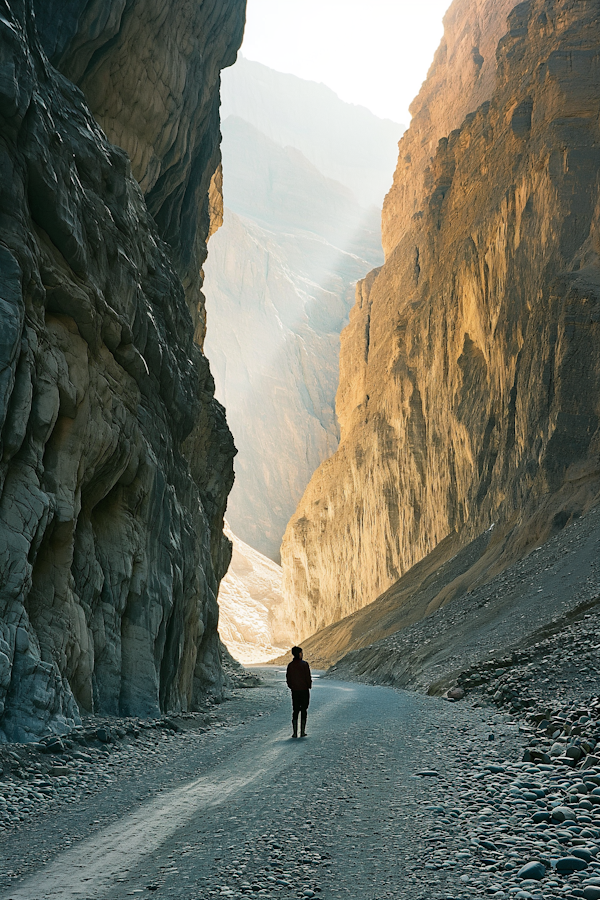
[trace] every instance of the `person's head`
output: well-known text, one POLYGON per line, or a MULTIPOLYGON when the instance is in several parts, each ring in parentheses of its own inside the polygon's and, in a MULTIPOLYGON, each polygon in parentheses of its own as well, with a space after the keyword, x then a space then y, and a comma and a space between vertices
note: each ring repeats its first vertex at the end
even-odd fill
POLYGON ((295 659, 299 659, 301 660, 303 655, 303 651, 301 647, 295 646, 291 648, 291 651, 294 658, 295 659))

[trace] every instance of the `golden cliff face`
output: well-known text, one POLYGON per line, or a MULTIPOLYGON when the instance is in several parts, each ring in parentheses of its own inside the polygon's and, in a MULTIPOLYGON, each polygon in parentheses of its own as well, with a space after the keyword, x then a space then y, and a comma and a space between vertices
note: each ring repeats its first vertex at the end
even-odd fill
MULTIPOLYGON (((400 144, 400 165, 384 210, 387 262, 358 285, 356 304, 342 339, 338 407, 342 436, 339 451, 317 470, 284 537, 282 556, 286 592, 295 599, 296 632, 303 637, 371 602, 448 535, 457 532, 463 544, 495 522, 519 522, 542 506, 553 511, 537 537, 560 527, 594 500, 598 487, 598 385, 600 378, 600 283, 597 173, 600 166, 600 30, 594 2, 533 0, 514 9, 498 49, 496 86, 490 98, 440 141, 430 163, 405 177, 400 169, 408 148, 420 145, 411 128, 400 144)), ((455 13, 468 14, 467 4, 455 4, 447 18, 460 31, 455 13)), ((419 98, 416 118, 427 118, 419 98)), ((485 4, 474 4, 485 21, 485 4)), ((436 62, 428 77, 436 79, 436 62)))
POLYGON ((496 82, 496 50, 499 40, 506 32, 507 16, 516 4, 515 0, 455 0, 444 17, 444 35, 420 92, 411 105, 411 125, 400 142, 398 162, 392 186, 385 200, 382 219, 382 241, 386 256, 392 252, 411 225, 412 217, 420 212, 425 197, 430 193, 432 182, 432 164, 439 140, 461 126, 466 115, 491 97, 496 82))

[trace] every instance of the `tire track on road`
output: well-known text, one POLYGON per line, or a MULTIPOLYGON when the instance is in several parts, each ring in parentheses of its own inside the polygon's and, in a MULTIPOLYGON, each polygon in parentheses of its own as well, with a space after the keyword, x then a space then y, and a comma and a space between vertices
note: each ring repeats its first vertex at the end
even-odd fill
MULTIPOLYGON (((224 763, 198 778, 146 803, 75 847, 61 853, 48 865, 2 896, 2 900, 91 900, 108 891, 116 880, 132 870, 143 858, 156 851, 199 812, 225 804, 242 791, 251 787, 265 777, 272 779, 274 774, 289 765, 297 763, 299 753, 304 755, 308 744, 300 740, 294 742, 294 757, 290 756, 289 727, 280 725, 283 712, 273 717, 273 734, 265 733, 260 743, 233 755, 224 763)), ((354 688, 336 686, 311 717, 315 724, 331 715, 332 709, 352 702, 354 688)), ((264 728, 267 720, 259 726, 264 728)))

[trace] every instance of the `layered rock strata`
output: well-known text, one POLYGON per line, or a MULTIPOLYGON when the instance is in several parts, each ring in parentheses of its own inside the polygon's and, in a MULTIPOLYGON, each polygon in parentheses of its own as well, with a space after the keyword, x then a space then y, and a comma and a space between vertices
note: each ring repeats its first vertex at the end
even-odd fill
MULTIPOLYGON (((172 249, 160 237, 125 152, 111 144, 91 114, 80 90, 50 65, 40 45, 30 0, 14 0, 0 21, 0 117, 1 123, 0 326, 0 740, 27 740, 49 729, 61 731, 77 720, 78 710, 147 715, 166 708, 187 709, 207 690, 219 691, 222 683, 216 601, 218 583, 229 563, 230 545, 222 533, 223 513, 232 478, 233 443, 221 407, 214 400, 209 364, 194 341, 194 326, 182 285, 171 262, 172 249), (191 472, 182 448, 194 428, 200 449, 191 472)), ((103 17, 86 21, 94 40, 93 24, 116 26, 124 4, 102 5, 103 17)), ((213 29, 233 27, 228 6, 222 20, 213 9, 213 29)), ((61 5, 65 11, 92 10, 93 4, 61 5)), ((202 182, 188 159, 194 190, 202 182)), ((197 239, 206 237, 207 222, 198 226, 197 239)), ((183 176, 172 196, 185 194, 183 176)))
MULTIPOLYGON (((597 3, 568 0, 534 1, 520 4, 509 16, 508 31, 498 45, 496 87, 491 97, 439 143, 424 182, 403 186, 401 169, 383 215, 389 223, 394 194, 415 197, 416 207, 399 205, 399 225, 389 226, 386 264, 360 284, 350 323, 343 335, 337 408, 341 427, 341 448, 317 471, 285 535, 282 551, 285 589, 296 596, 297 630, 305 636, 371 602, 444 539, 457 533, 459 548, 496 522, 512 530, 510 554, 536 546, 598 500, 600 264, 598 260, 599 34, 597 3)), ((400 144, 400 160, 411 141, 410 131, 400 144)))

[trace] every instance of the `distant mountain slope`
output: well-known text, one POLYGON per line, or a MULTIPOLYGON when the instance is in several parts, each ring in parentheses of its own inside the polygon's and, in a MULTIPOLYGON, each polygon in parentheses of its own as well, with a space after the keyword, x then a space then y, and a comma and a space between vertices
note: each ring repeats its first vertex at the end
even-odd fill
POLYGON ((350 188, 362 206, 380 206, 391 185, 398 154, 397 146, 404 129, 403 125, 379 118, 365 108, 345 103, 327 86, 275 71, 261 64, 242 58, 222 75, 222 121, 232 114, 243 118, 281 146, 295 147, 327 177, 335 179, 350 188))
POLYGON ((225 532, 234 545, 230 567, 220 586, 219 595, 219 633, 229 652, 243 664, 254 664, 266 661, 294 644, 294 635, 290 632, 285 619, 280 614, 284 607, 282 588, 282 572, 279 566, 237 538, 226 525, 225 532))
POLYGON ((208 321, 206 346, 217 386, 217 395, 225 405, 239 452, 235 462, 236 478, 227 513, 232 529, 240 538, 274 560, 278 560, 281 535, 315 467, 336 449, 339 435, 333 407, 338 378, 339 335, 354 299, 354 283, 382 259, 375 210, 365 213, 344 186, 324 177, 298 151, 280 147, 242 120, 232 116, 223 125, 224 192, 226 205, 224 225, 211 240, 205 285, 208 321))
POLYGON ((222 123, 224 183, 224 203, 232 211, 277 233, 311 232, 338 247, 351 250, 361 256, 368 254, 382 261, 379 219, 379 210, 371 208, 368 212, 359 205, 351 191, 339 182, 325 176, 297 149, 289 146, 283 147, 268 138, 252 125, 237 116, 230 116, 222 123))

